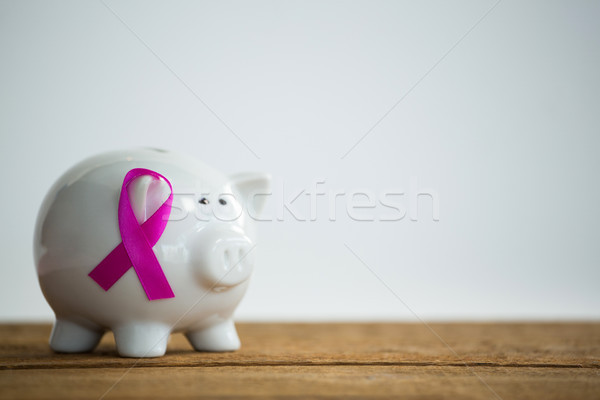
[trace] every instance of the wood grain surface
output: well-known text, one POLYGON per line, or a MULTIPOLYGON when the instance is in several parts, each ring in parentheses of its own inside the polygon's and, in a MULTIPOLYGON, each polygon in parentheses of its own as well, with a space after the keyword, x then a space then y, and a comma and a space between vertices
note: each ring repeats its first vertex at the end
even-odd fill
POLYGON ((0 398, 88 399, 139 398, 407 398, 530 399, 600 398, 600 323, 498 323, 366 324, 237 324, 243 347, 240 351, 229 353, 202 353, 194 351, 181 334, 173 335, 165 357, 148 359, 130 359, 117 357, 111 333, 106 335, 95 352, 87 354, 55 354, 47 347, 50 325, 0 324, 0 398))

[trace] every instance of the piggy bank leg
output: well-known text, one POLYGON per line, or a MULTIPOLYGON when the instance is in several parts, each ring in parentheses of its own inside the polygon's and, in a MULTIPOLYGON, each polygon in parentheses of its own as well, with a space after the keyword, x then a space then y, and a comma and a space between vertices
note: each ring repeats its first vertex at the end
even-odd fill
POLYGON ((208 351, 221 352, 238 350, 241 345, 233 320, 228 319, 223 322, 201 329, 187 332, 186 336, 196 351, 208 351))
POLYGON ((100 329, 91 329, 80 324, 64 319, 57 319, 53 327, 50 339, 50 346, 55 352, 71 353, 90 352, 95 348, 103 335, 104 331, 100 329))
POLYGON ((113 328, 113 331, 119 355, 123 357, 133 357, 137 358, 146 357, 158 357, 165 354, 171 330, 168 326, 162 324, 150 323, 130 323, 132 324, 123 325, 113 328))

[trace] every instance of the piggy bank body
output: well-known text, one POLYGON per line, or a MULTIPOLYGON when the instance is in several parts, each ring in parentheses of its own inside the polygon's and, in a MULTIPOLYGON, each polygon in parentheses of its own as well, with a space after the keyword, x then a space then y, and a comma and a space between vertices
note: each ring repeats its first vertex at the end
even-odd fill
POLYGON ((251 214, 258 212, 269 185, 269 177, 263 174, 242 174, 229 177, 187 156, 161 150, 142 149, 107 153, 83 161, 66 172, 51 188, 43 203, 37 219, 34 237, 34 256, 41 288, 56 317, 50 340, 51 348, 59 352, 85 352, 93 350, 105 332, 112 329, 120 356, 139 357, 154 357, 164 355, 170 332, 184 332, 195 349, 201 351, 231 351, 239 348, 240 342, 232 320, 232 314, 246 291, 253 266, 256 229, 251 214), (135 268, 131 267, 109 288, 104 288, 89 275, 123 240, 119 219, 120 196, 125 189, 137 223, 141 226, 156 212, 172 193, 172 201, 167 222, 152 250, 173 293, 173 297, 150 300, 135 268), (165 179, 143 174, 124 185, 124 178, 128 172, 139 169, 155 171, 165 179))

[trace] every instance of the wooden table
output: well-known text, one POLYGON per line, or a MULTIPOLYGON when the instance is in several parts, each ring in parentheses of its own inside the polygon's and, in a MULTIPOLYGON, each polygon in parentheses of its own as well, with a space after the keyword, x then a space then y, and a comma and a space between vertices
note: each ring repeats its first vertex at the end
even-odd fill
POLYGON ((127 359, 116 356, 112 335, 106 334, 96 352, 90 354, 68 355, 52 353, 47 344, 50 325, 0 325, 0 398, 96 399, 103 398, 232 398, 249 397, 272 398, 317 398, 338 396, 344 398, 430 398, 533 399, 600 398, 600 323, 500 323, 433 323, 428 326, 416 323, 385 324, 251 324, 237 324, 244 349, 233 353, 195 353, 180 334, 173 335, 166 356, 152 359, 127 359))

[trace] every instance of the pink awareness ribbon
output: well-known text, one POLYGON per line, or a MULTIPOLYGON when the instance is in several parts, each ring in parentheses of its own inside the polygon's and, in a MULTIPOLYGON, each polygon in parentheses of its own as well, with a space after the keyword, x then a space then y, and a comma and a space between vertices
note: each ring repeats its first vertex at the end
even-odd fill
POLYGON ((88 275, 107 292, 133 265, 133 267, 149 300, 165 299, 175 297, 158 260, 152 248, 158 241, 165 229, 170 215, 173 198, 173 192, 171 184, 165 177, 154 171, 141 168, 137 168, 129 171, 125 176, 121 190, 118 208, 118 221, 122 242, 109 253, 88 275), (171 191, 170 195, 154 214, 141 225, 139 225, 132 208, 127 188, 128 184, 138 177, 148 175, 163 180, 168 184, 171 191))

